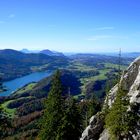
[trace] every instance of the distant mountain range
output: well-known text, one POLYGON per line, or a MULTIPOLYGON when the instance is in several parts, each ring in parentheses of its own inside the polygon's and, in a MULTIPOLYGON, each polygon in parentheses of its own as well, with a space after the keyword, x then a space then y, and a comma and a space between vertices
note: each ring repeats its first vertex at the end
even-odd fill
POLYGON ((27 53, 39 53, 41 51, 37 50, 33 50, 24 49, 20 50, 20 52, 27 53))
MULTIPOLYGON (((120 55, 123 57, 131 58, 135 58, 140 56, 140 52, 124 52, 120 55)), ((119 53, 101 53, 102 55, 113 56, 119 56, 119 53)))
POLYGON ((140 52, 134 52, 130 53, 125 53, 121 56, 127 57, 131 57, 135 58, 140 56, 140 52))
MULTIPOLYGON (((3 81, 10 80, 15 78, 20 77, 27 74, 35 71, 52 69, 63 68, 69 65, 69 64, 71 60, 78 61, 83 64, 97 66, 97 64, 102 63, 109 63, 117 64, 118 60, 118 55, 114 53, 110 54, 77 54, 65 57, 63 53, 59 52, 52 51, 48 50, 43 50, 38 52, 36 51, 32 51, 25 49, 24 49, 21 51, 23 52, 10 49, 3 49, 5 50, 0 50, 0 76, 2 76, 3 80, 3 81)), ((122 54, 123 60, 123 64, 127 64, 137 57, 140 56, 140 53, 138 52, 135 52, 131 53, 124 53, 122 54)))
POLYGON ((37 50, 34 50, 22 49, 21 52, 26 53, 40 53, 50 56, 64 56, 64 54, 60 52, 54 51, 50 51, 52 50, 46 49, 41 51, 37 50))
MULTIPOLYGON (((65 53, 63 54, 62 52, 52 51, 48 49, 42 50, 43 51, 38 50, 34 50, 22 49, 21 52, 26 53, 40 53, 45 54, 49 56, 65 56, 63 55, 68 56, 80 56, 78 55, 86 57, 87 56, 93 56, 94 54, 94 56, 98 55, 102 55, 113 56, 118 57, 119 55, 119 54, 115 52, 109 53, 65 53)), ((140 52, 124 52, 120 55, 122 55, 122 57, 135 58, 139 56, 140 56, 140 52)))

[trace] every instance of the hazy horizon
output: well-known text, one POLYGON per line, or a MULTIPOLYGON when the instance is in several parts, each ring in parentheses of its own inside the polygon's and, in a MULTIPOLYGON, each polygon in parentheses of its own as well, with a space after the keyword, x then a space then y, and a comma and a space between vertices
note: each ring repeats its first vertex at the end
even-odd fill
MULTIPOLYGON (((93 52, 82 52, 78 51, 80 52, 76 52, 68 51, 70 52, 66 51, 67 52, 63 51, 61 51, 57 50, 59 51, 55 50, 47 49, 48 48, 37 50, 31 49, 31 50, 27 48, 19 49, 5 48, 4 49, 0 49, 1 50, 7 50, 11 49, 9 50, 21 51, 25 51, 25 50, 35 53, 37 53, 43 50, 48 50, 56 52, 58 52, 66 54, 113 54, 118 55, 120 52, 120 50, 115 51, 111 52, 107 51, 109 52, 104 51, 106 52, 99 51, 101 52, 95 52, 97 51, 93 52)), ((125 52, 121 50, 122 55, 123 54, 132 53, 140 53, 140 51, 134 51, 126 52, 128 51, 125 52)))
POLYGON ((140 52, 140 42, 139 38, 140 34, 140 28, 139 24, 140 20, 140 1, 138 0, 133 1, 127 0, 117 0, 119 1, 105 0, 100 1, 98 0, 72 0, 68 1, 64 0, 11 0, 0 1, 0 49, 11 49, 20 50, 24 48, 31 50, 42 50, 47 49, 61 52, 80 53, 104 53, 119 52, 120 47, 123 52, 140 52))

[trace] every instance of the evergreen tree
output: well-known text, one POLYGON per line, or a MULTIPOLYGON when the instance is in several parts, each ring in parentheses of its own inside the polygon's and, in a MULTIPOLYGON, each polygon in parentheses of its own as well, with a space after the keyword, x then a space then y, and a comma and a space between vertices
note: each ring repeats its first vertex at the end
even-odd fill
POLYGON ((111 135, 111 139, 115 140, 119 139, 118 140, 122 138, 123 136, 127 135, 130 129, 130 125, 128 124, 130 124, 129 115, 127 111, 128 107, 128 99, 124 91, 123 91, 119 86, 117 95, 116 99, 111 108, 109 111, 110 112, 106 115, 105 124, 106 122, 106 127, 107 127, 111 135))
MULTIPOLYGON (((122 88, 119 81, 120 81, 121 75, 121 48, 119 54, 118 72, 118 80, 117 78, 118 84, 118 89, 117 93, 116 98, 110 109, 108 108, 108 101, 107 102, 106 100, 107 104, 105 106, 105 110, 104 110, 106 115, 105 120, 105 122, 106 126, 110 133, 111 137, 112 140, 122 140, 124 138, 131 137, 131 134, 128 133, 131 131, 133 131, 134 128, 137 123, 136 120, 140 119, 139 118, 136 113, 132 112, 133 111, 128 111, 129 101, 129 99, 125 92, 122 88)), ((108 97, 107 95, 107 101, 108 99, 108 97)), ((132 110, 131 106, 130 107, 132 110)))
POLYGON ((58 133, 58 129, 61 125, 61 121, 63 114, 63 102, 61 94, 62 96, 62 87, 60 79, 60 73, 58 70, 54 75, 52 81, 52 83, 50 91, 48 95, 48 99, 47 97, 45 105, 46 107, 42 121, 42 126, 41 130, 39 134, 40 139, 43 140, 56 140, 57 135, 58 133))
POLYGON ((56 140, 79 140, 79 138, 81 134, 82 129, 81 127, 82 121, 82 117, 76 104, 76 101, 71 97, 69 97, 66 101, 65 105, 65 109, 64 116, 63 115, 61 126, 59 128, 58 134, 56 138, 56 140))
POLYGON ((101 106, 99 101, 95 95, 93 93, 91 98, 90 96, 90 99, 85 99, 81 102, 79 103, 80 111, 81 116, 82 114, 83 122, 83 128, 87 127, 89 123, 89 119, 99 111, 101 110, 101 106))
POLYGON ((99 111, 101 110, 100 102, 99 101, 95 95, 92 95, 91 99, 88 100, 88 104, 87 115, 88 120, 99 111))
POLYGON ((41 130, 39 134, 39 138, 42 140, 79 140, 79 138, 81 134, 81 127, 82 119, 77 103, 76 105, 76 101, 69 95, 69 97, 64 101, 62 97, 62 87, 60 79, 60 73, 58 70, 53 77, 51 88, 47 98, 45 102, 45 109, 43 117, 41 123, 41 130))

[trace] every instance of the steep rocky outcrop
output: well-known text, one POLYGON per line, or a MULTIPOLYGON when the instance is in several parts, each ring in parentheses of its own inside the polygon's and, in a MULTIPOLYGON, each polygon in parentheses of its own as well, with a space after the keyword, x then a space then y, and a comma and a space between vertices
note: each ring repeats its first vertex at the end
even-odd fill
POLYGON ((82 138, 79 140, 87 140, 98 139, 100 134, 101 132, 102 134, 104 123, 104 117, 101 113, 97 113, 96 115, 91 117, 89 124, 89 125, 84 131, 82 135, 82 138))
MULTIPOLYGON (((130 98, 130 103, 140 103, 140 96, 139 98, 140 92, 140 57, 139 57, 133 61, 130 65, 127 70, 124 71, 120 81, 120 84, 123 90, 127 92, 127 93, 130 98)), ((118 88, 117 84, 116 86, 111 89, 109 94, 108 97, 108 104, 111 108, 111 106, 114 101, 118 88)))
MULTIPOLYGON (((130 65, 127 70, 124 71, 119 84, 122 88, 127 94, 129 98, 130 105, 133 105, 135 108, 135 114, 136 112, 139 117, 140 115, 140 57, 136 59, 130 64, 130 65)), ((103 127, 104 122, 103 119, 100 118, 98 114, 92 117, 88 127, 85 130, 82 135, 82 138, 79 140, 109 140, 109 135, 108 130, 104 129, 104 125, 103 127), (94 120, 99 120, 97 121, 94 120)), ((110 91, 107 97, 106 96, 105 104, 107 104, 110 108, 112 105, 112 104, 115 100, 115 98, 117 94, 118 89, 118 85, 115 85, 110 91)), ((126 139, 130 140, 140 140, 140 125, 139 121, 138 121, 133 132, 130 132, 131 136, 126 139)), ((129 107, 130 110, 133 109, 129 107)), ((103 112, 99 113, 102 114, 102 113, 103 112)))

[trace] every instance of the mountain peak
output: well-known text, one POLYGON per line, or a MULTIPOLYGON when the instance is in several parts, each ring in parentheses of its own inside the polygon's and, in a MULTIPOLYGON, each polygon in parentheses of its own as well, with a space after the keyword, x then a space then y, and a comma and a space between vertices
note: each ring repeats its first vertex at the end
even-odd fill
POLYGON ((23 54, 23 53, 16 50, 10 49, 2 49, 4 50, 0 50, 0 54, 2 55, 3 54, 10 54, 8 55, 17 54, 23 54))
POLYGON ((26 53, 30 53, 31 52, 27 49, 23 48, 20 52, 26 53))
POLYGON ((50 56, 64 56, 64 54, 60 52, 54 51, 48 50, 50 49, 46 49, 39 52, 50 56))

